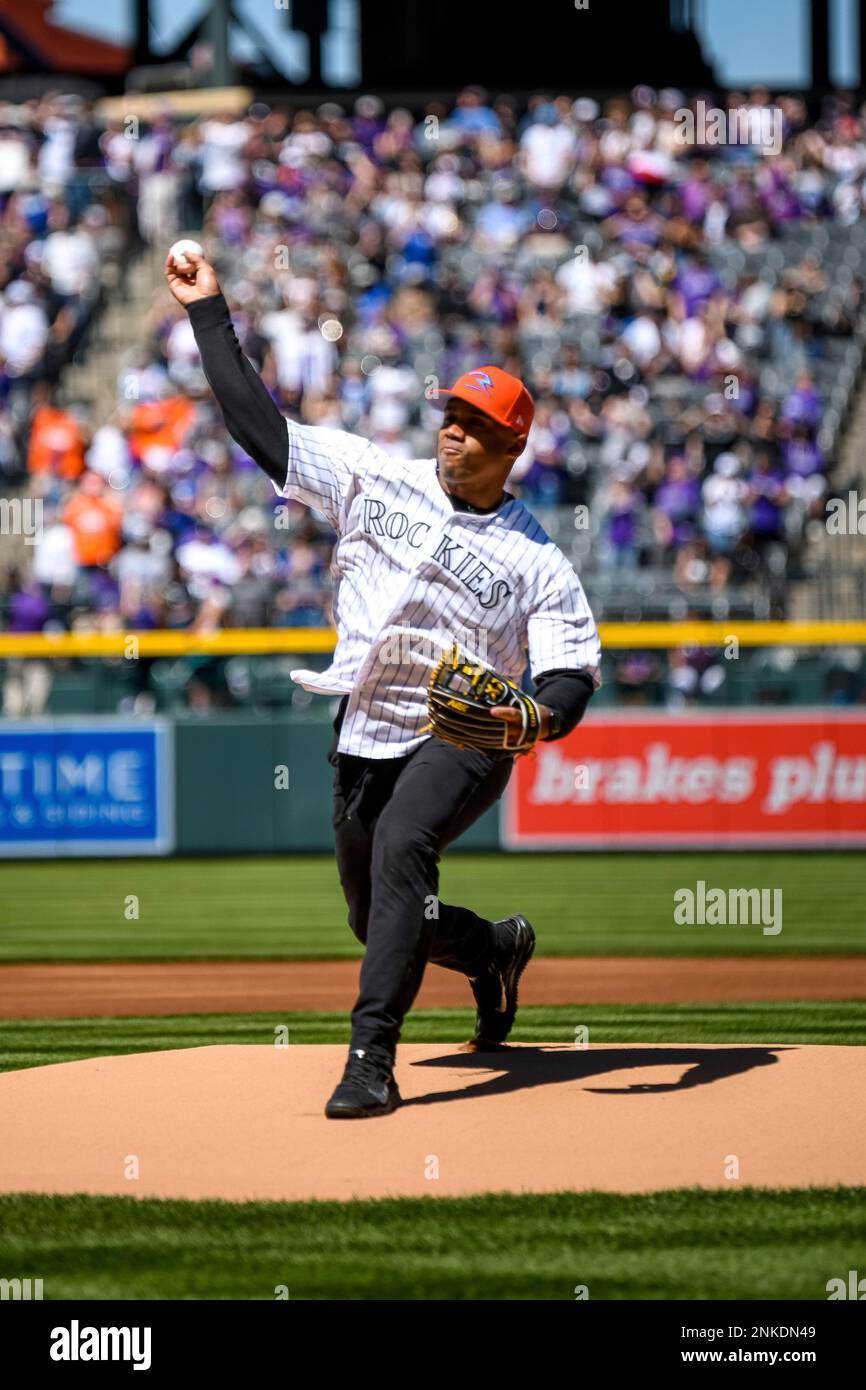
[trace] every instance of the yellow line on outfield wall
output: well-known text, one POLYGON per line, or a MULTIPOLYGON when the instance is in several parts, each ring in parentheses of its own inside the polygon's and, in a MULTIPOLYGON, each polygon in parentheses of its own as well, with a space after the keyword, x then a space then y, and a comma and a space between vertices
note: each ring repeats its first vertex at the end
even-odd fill
POLYGON ((694 622, 603 623, 599 625, 603 646, 632 649, 652 647, 665 648, 691 644, 723 647, 736 638, 740 645, 752 647, 856 645, 866 643, 866 622, 816 622, 756 621, 694 622))
MULTIPOLYGON (((265 629, 228 629, 208 634, 187 631, 163 630, 109 634, 65 633, 55 635, 0 633, 0 658, 22 657, 55 658, 128 656, 132 658, 194 655, 295 654, 327 653, 334 649, 336 636, 333 630, 309 628, 265 629)), ((742 647, 792 646, 866 645, 866 622, 731 622, 694 622, 600 623, 602 645, 613 649, 669 648, 692 644, 721 647, 736 639, 742 647)))
POLYGON ((293 653, 328 653, 335 647, 336 637, 332 630, 307 628, 257 629, 229 629, 213 633, 167 630, 104 634, 75 633, 19 635, 0 633, 0 657, 39 657, 43 658, 128 656, 135 657, 293 653))

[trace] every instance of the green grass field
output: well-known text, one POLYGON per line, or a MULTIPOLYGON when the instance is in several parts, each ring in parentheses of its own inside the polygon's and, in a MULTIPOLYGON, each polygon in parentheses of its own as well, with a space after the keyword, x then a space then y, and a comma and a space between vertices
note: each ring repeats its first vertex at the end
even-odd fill
MULTIPOLYGON (((511 1039, 516 1042, 538 1043, 549 1042, 573 1043, 575 1025, 586 1025, 591 1043, 757 1043, 866 1045, 866 1001, 801 1003, 596 1006, 532 1006, 521 1009, 511 1039)), ((349 1019, 340 1013, 269 1013, 82 1019, 0 1020, 0 1071, 127 1053, 227 1044, 267 1045, 274 1041, 276 1027, 288 1026, 290 1044, 332 1043, 349 1044, 349 1019)), ((402 1034, 405 1042, 464 1042, 472 1035, 474 1015, 468 1010, 418 1010, 409 1015, 402 1034)))
MULTIPOLYGON (((521 909, 534 921, 541 955, 741 955, 846 954, 866 951, 863 904, 866 893, 866 860, 862 854, 716 854, 710 852, 672 855, 450 855, 442 860, 442 901, 458 901, 494 918, 521 909), (777 936, 764 935, 759 926, 677 926, 673 919, 673 893, 702 879, 711 887, 782 889, 783 928, 777 936)), ((309 857, 286 859, 200 859, 21 862, 5 865, 0 876, 0 961, 259 958, 323 959, 358 956, 361 950, 349 931, 333 860, 309 857), (138 919, 124 915, 129 895, 138 897, 138 919)))
MULTIPOLYGON (((779 1192, 745 1187, 722 1191, 670 1191, 635 1197, 602 1193, 306 1204, 143 1201, 131 1198, 0 1196, 0 1275, 43 1278, 46 1299, 233 1298, 271 1300, 282 1285, 293 1299, 575 1299, 575 1285, 587 1285, 590 1299, 824 1299, 828 1279, 866 1265, 866 1187, 779 1192)), ((863 918, 866 860, 854 854, 695 854, 687 855, 447 856, 443 863, 441 896, 497 917, 522 908, 538 927, 540 955, 828 955, 866 952, 863 918), (784 924, 779 936, 764 936, 759 927, 681 927, 673 922, 673 893, 702 879, 711 887, 782 888, 784 924)), ((8 864, 0 876, 0 961, 355 958, 361 951, 349 932, 332 859, 121 860, 8 864), (140 900, 137 921, 124 913, 128 897, 140 900)), ((588 1026, 590 1043, 753 1043, 866 1045, 866 1001, 529 1007, 521 1010, 512 1039, 519 1042, 573 1042, 576 1026, 588 1026)), ((291 1043, 346 1043, 349 1019, 340 1013, 280 1013, 0 1021, 0 1071, 100 1056, 227 1043, 266 1044, 287 1024, 291 1043)), ((474 1014, 469 1009, 413 1011, 404 1027, 404 1041, 461 1042, 471 1035, 474 1014)))
POLYGON ((866 1267, 866 1187, 777 1191, 755 1188, 725 1191, 678 1190, 641 1196, 602 1193, 407 1199, 346 1203, 203 1203, 91 1197, 0 1196, 0 1268, 43 1279, 45 1299, 275 1299, 277 1288, 287 1289, 289 1299, 515 1299, 574 1300, 576 1286, 585 1286, 590 1299, 826 1299, 827 1280, 866 1267))

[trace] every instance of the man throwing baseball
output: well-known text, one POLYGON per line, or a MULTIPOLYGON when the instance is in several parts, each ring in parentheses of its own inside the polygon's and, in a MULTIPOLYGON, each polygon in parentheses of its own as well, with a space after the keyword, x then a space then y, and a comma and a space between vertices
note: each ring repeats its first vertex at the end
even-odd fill
POLYGON ((419 989, 428 960, 467 976, 476 1004, 475 1045, 501 1047, 515 1022, 520 978, 535 948, 534 930, 521 914, 494 922, 438 900, 439 856, 503 794, 515 759, 541 739, 561 738, 579 722, 600 679, 600 643, 591 612, 573 568, 520 501, 504 488, 511 468, 524 448, 533 416, 532 398, 519 380, 494 366, 478 367, 438 394, 443 413, 435 458, 407 461, 392 458, 361 436, 286 420, 241 350, 213 269, 203 257, 187 250, 184 260, 165 262, 170 291, 188 310, 205 371, 233 439, 268 473, 279 496, 296 499, 324 514, 337 535, 332 564, 337 646, 327 672, 293 671, 293 677, 310 691, 341 697, 333 741, 335 854, 352 930, 365 947, 346 1069, 325 1110, 330 1119, 386 1115, 401 1102, 393 1068, 402 1025, 419 989), (527 662, 534 681, 534 698, 519 689, 527 662))

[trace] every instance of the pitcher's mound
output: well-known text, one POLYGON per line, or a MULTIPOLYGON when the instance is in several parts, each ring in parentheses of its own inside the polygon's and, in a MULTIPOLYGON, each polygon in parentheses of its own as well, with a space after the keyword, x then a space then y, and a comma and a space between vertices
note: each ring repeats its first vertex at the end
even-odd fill
POLYGON ((866 1178, 866 1049, 834 1046, 676 1045, 521 1046, 484 1054, 450 1045, 404 1045, 396 1073, 406 1104, 390 1116, 366 1121, 327 1121, 322 1107, 342 1071, 346 1049, 334 1046, 221 1046, 85 1060, 0 1075, 0 1190, 188 1198, 305 1199, 599 1189, 636 1192, 683 1186, 724 1187, 739 1183, 777 1187, 863 1183, 866 1178))

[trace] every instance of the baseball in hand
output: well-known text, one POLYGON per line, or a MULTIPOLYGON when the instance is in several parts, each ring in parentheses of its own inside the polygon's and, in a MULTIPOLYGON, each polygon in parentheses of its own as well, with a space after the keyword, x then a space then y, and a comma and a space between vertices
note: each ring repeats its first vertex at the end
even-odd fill
POLYGON ((187 264, 187 253, 201 256, 204 254, 202 246, 193 239, 180 239, 171 246, 168 255, 181 272, 187 264))

